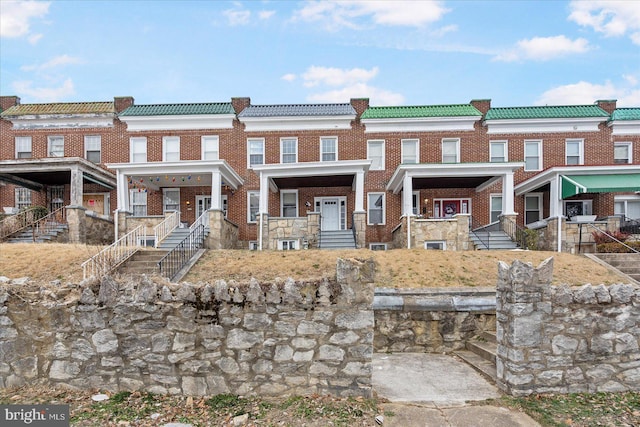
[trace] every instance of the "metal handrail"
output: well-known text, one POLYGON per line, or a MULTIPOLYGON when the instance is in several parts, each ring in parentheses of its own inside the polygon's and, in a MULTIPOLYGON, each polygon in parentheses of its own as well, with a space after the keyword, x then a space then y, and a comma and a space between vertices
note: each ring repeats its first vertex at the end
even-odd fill
POLYGON ((635 253, 640 253, 639 251, 635 249, 623 242, 613 236, 607 232, 596 227, 592 224, 588 223, 583 223, 580 225, 586 225, 592 228, 598 232, 603 234, 605 235, 616 242, 621 244, 630 250, 635 253))
POLYGON ((204 211, 194 222, 189 228, 190 232, 194 230, 198 225, 202 225, 206 228, 209 227, 209 214, 208 210, 204 210, 204 211))
POLYGON ((357 239, 356 234, 355 219, 355 215, 352 211, 352 219, 351 228, 353 233, 354 241, 357 249, 357 239))
POLYGON ((620 231, 629 234, 640 234, 640 219, 633 219, 629 218, 624 215, 621 215, 620 227, 620 231))
POLYGON ((1 221, 0 222, 0 241, 11 235, 21 231, 31 226, 43 217, 36 218, 36 213, 41 211, 45 208, 39 207, 30 207, 1 221))
POLYGON ((160 274, 170 280, 174 279, 179 271, 186 265, 200 248, 203 247, 205 235, 205 226, 199 223, 177 246, 170 251, 157 263, 160 274))
POLYGON ((500 230, 505 232, 520 248, 525 249, 529 249, 527 239, 528 234, 525 228, 520 226, 514 221, 506 217, 502 217, 500 220, 500 230))
POLYGON ((480 224, 472 215, 469 222, 469 233, 474 235, 483 246, 488 250, 490 245, 489 233, 487 231, 487 237, 486 242, 480 235, 475 232, 478 231, 482 231, 483 228, 487 228, 489 226, 480 224))
POLYGON ((116 268, 129 258, 140 249, 140 240, 144 235, 145 227, 140 225, 86 261, 81 265, 83 269, 83 278, 86 279, 93 276, 98 278, 108 273, 116 268))
POLYGON ((164 220, 154 227, 155 247, 158 248, 160 243, 174 230, 180 225, 180 211, 175 211, 168 215, 164 220))

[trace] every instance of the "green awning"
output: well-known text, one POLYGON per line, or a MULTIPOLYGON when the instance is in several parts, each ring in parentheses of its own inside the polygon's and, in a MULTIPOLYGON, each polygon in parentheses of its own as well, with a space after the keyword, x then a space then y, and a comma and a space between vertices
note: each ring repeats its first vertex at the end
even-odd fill
POLYGON ((621 192, 640 191, 640 173, 632 173, 628 174, 613 174, 591 175, 562 175, 562 200, 575 195, 583 193, 598 193, 621 192))

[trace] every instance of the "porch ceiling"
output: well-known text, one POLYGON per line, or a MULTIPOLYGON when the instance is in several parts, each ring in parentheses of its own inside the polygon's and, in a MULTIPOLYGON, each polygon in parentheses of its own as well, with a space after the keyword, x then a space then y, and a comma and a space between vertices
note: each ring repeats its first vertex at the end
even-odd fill
POLYGON ((479 176, 477 177, 432 177, 413 178, 413 190, 428 189, 460 188, 475 188, 494 178, 493 176, 479 176))
POLYGON ((307 187, 351 187, 353 183, 354 175, 337 175, 333 176, 320 176, 296 177, 274 178, 273 181, 278 188, 283 189, 291 189, 307 187))

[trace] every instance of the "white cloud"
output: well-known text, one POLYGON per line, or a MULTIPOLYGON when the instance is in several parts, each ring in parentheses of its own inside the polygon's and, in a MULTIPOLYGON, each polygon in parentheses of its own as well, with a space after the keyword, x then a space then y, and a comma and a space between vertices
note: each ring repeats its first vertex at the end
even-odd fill
POLYGON ((605 99, 617 99, 617 106, 620 107, 640 106, 640 89, 637 85, 637 78, 630 76, 623 76, 624 82, 617 85, 608 80, 603 84, 596 84, 584 81, 572 84, 555 87, 543 93, 535 102, 536 105, 574 105, 578 104, 582 105, 593 104, 596 100, 605 99))
POLYGON ((262 10, 264 11, 260 11, 258 14, 260 20, 266 20, 272 17, 276 12, 272 10, 266 11, 268 10, 262 10))
POLYGON ((583 38, 572 40, 563 35, 549 37, 535 37, 531 39, 526 39, 518 41, 515 48, 499 54, 493 58, 494 60, 508 62, 523 60, 545 61, 572 54, 579 54, 588 52, 591 48, 587 40, 583 38))
POLYGON ((306 2, 302 8, 294 12, 293 19, 308 22, 321 22, 327 30, 338 30, 342 28, 359 29, 374 25, 422 27, 439 20, 450 10, 443 7, 442 2, 435 0, 411 1, 374 1, 344 0, 335 2, 321 1, 314 1, 306 2))
POLYGON ((4 0, 0 2, 0 37, 14 38, 31 36, 29 40, 32 44, 38 41, 41 35, 30 35, 30 21, 35 18, 43 18, 49 11, 50 2, 24 1, 6 1, 4 0))
POLYGON ((360 68, 346 69, 327 67, 311 66, 302 76, 305 86, 310 87, 317 86, 321 84, 331 86, 342 86, 370 80, 378 74, 378 67, 374 67, 370 70, 360 68))
POLYGON ((447 34, 451 32, 455 32, 459 29, 457 25, 448 25, 434 30, 430 32, 431 35, 435 37, 442 37, 447 34))
POLYGON ((282 79, 283 80, 291 82, 295 80, 297 77, 296 75, 292 73, 287 73, 289 74, 286 74, 281 77, 282 79))
POLYGON ((83 62, 80 58, 70 56, 65 54, 55 57, 48 61, 44 63, 38 65, 34 65, 22 66, 20 70, 27 71, 44 71, 49 69, 63 66, 71 64, 79 64, 83 62))
POLYGON ((597 32, 601 32, 608 37, 620 37, 628 34, 633 43, 640 45, 640 3, 634 0, 614 1, 610 0, 578 1, 573 0, 569 5, 571 12, 568 19, 575 22, 581 26, 590 27, 597 32))
POLYGON ((38 102, 55 102, 63 100, 71 96, 75 95, 75 91, 72 79, 71 78, 67 78, 60 87, 34 87, 32 81, 19 81, 13 82, 12 86, 15 92, 20 94, 22 96, 31 98, 38 102))
POLYGON ((307 96, 309 102, 328 103, 346 102, 352 98, 369 98, 371 104, 388 106, 393 105, 402 105, 406 101, 403 95, 368 85, 364 83, 358 83, 341 88, 307 96))
POLYGON ((229 25, 233 26, 244 25, 249 24, 251 13, 249 10, 235 10, 229 9, 224 11, 223 10, 223 15, 227 18, 229 25))

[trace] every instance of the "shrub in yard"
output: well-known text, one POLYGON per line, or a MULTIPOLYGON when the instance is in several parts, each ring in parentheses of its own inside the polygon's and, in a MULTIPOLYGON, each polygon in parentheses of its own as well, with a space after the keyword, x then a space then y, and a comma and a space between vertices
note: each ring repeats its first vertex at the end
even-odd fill
POLYGON ((597 245, 602 244, 610 243, 618 241, 621 242, 625 242, 629 238, 629 234, 627 234, 618 230, 619 231, 613 231, 606 234, 600 231, 594 231, 591 233, 594 240, 597 245))
POLYGON ((615 242, 602 243, 596 245, 596 251, 599 253, 632 253, 633 251, 627 247, 635 249, 636 251, 640 251, 640 241, 631 241, 624 243, 628 246, 624 246, 623 244, 615 242))

